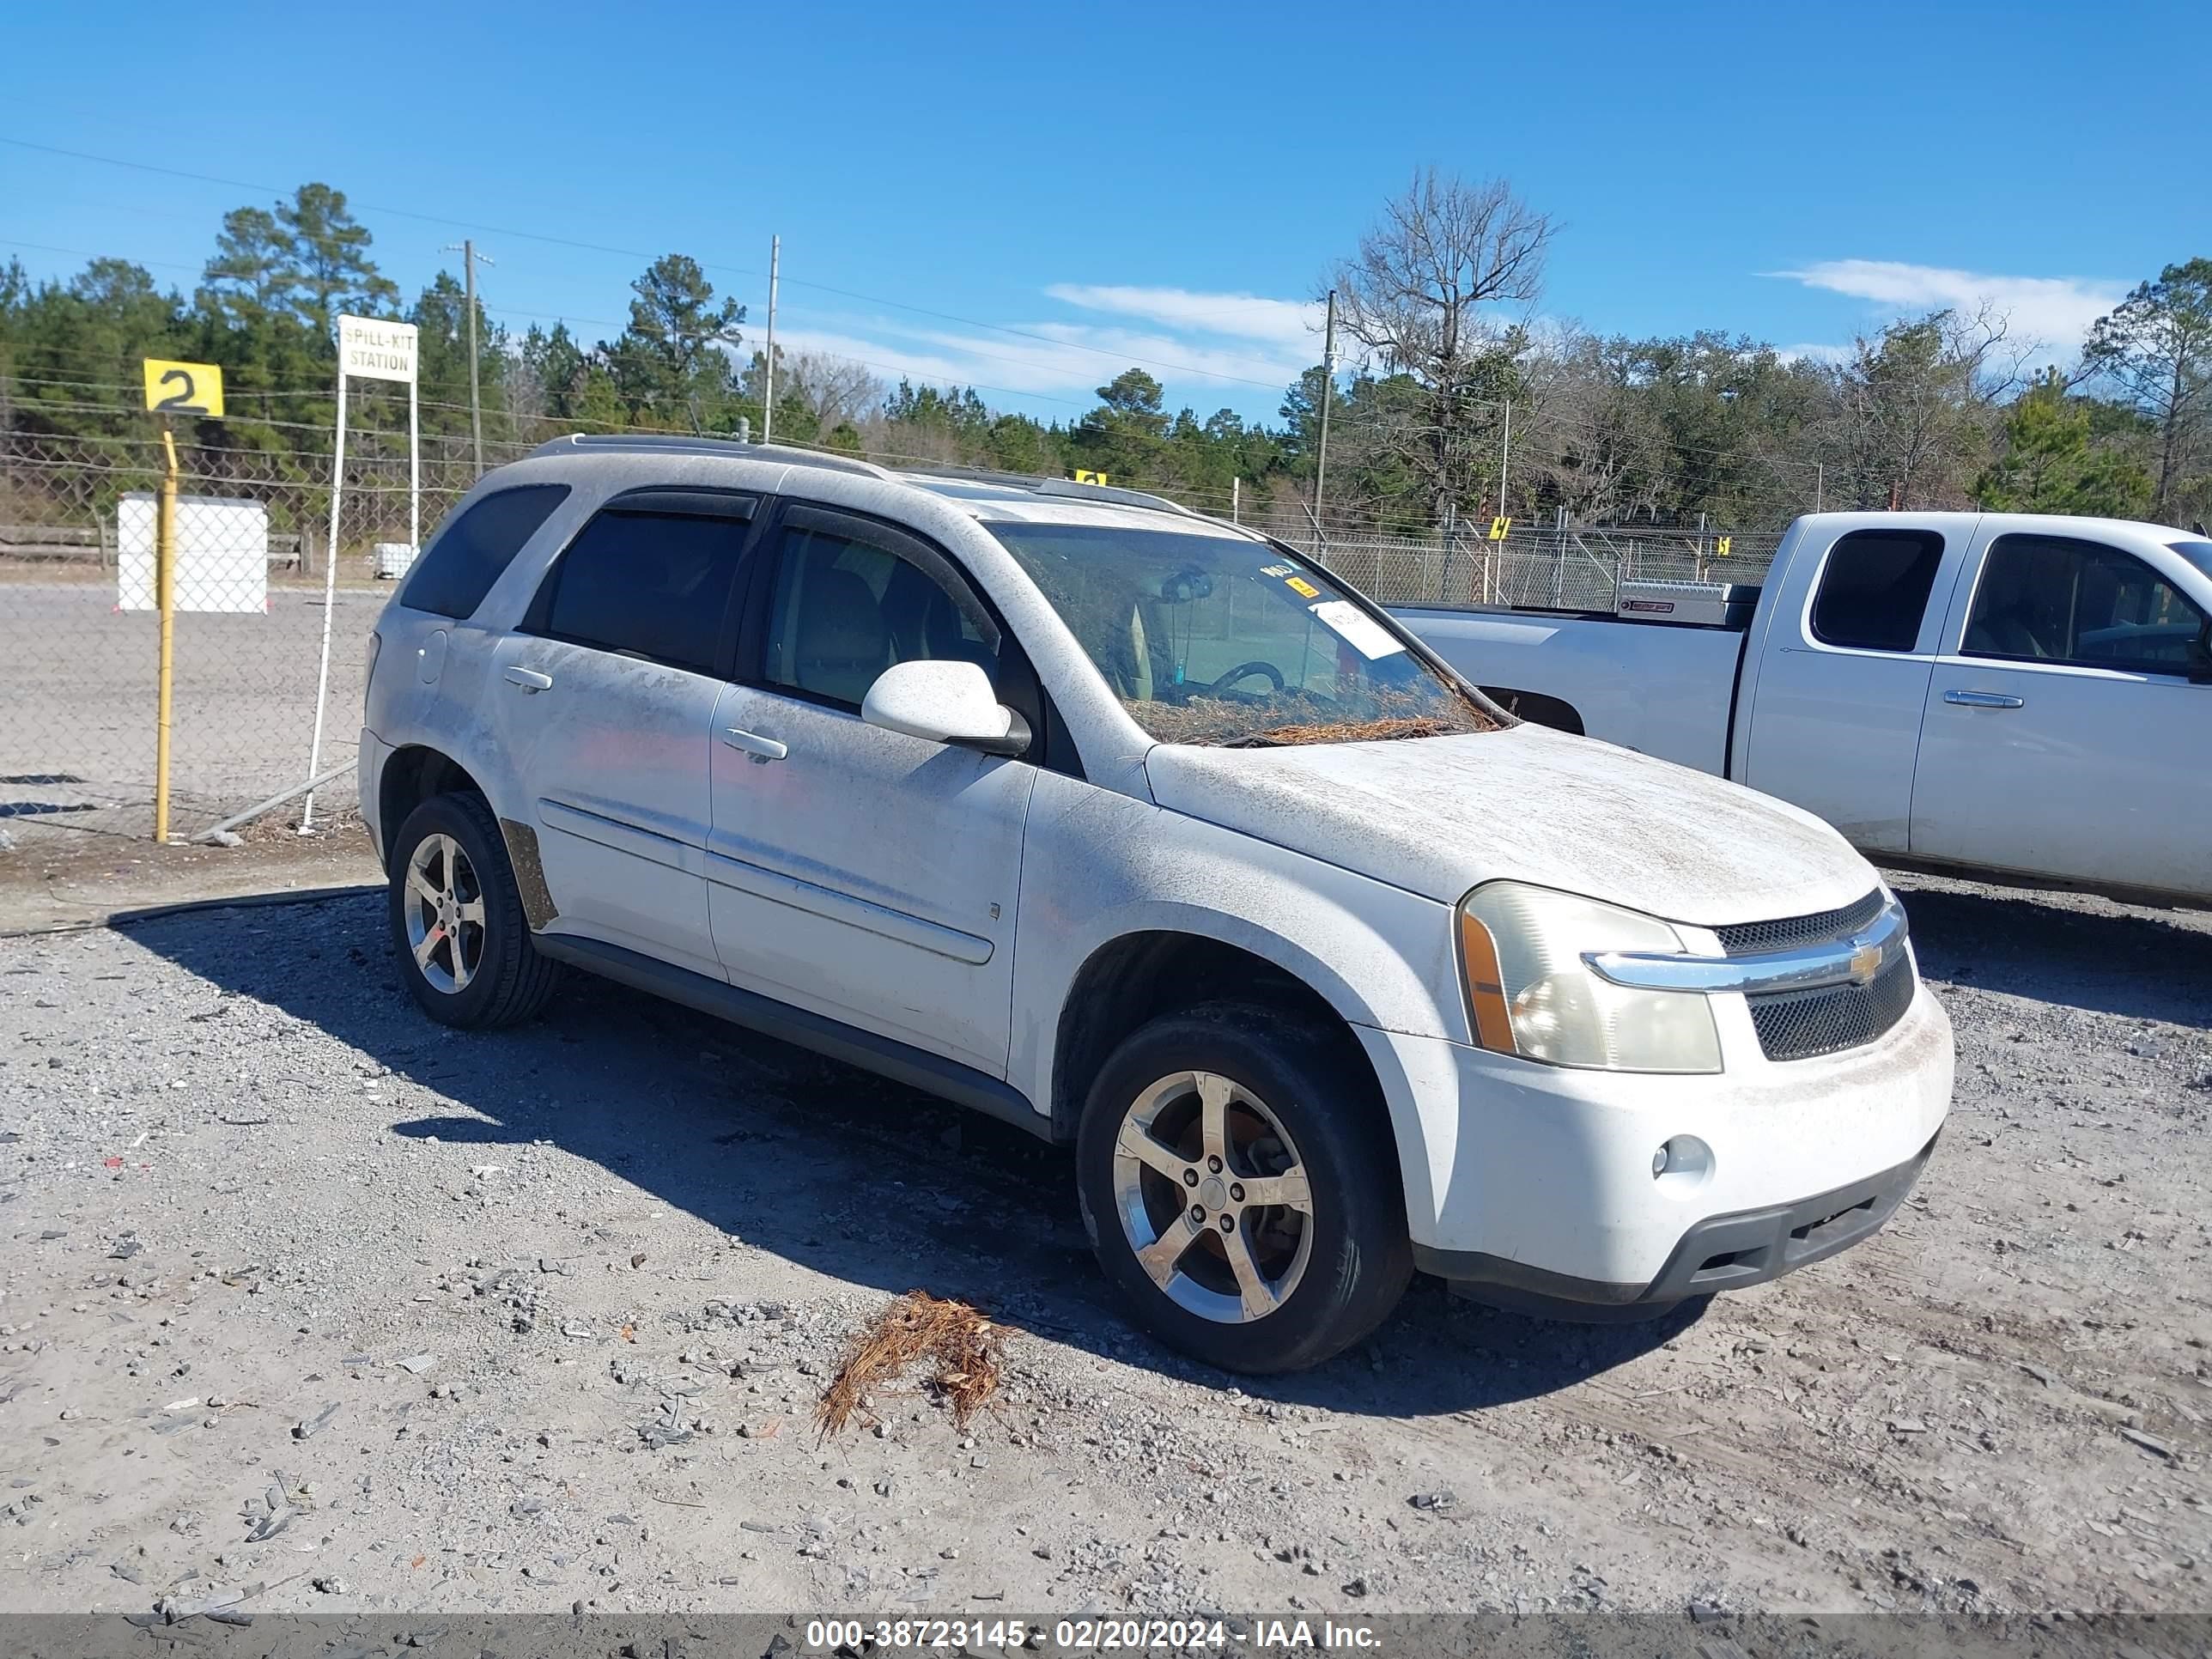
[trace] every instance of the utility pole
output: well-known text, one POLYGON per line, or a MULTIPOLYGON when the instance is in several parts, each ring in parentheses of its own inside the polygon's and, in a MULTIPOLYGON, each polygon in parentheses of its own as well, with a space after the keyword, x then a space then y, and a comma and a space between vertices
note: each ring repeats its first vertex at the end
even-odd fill
POLYGON ((1821 512, 1824 492, 1824 464, 1816 464, 1816 485, 1814 510, 1816 514, 1821 512))
POLYGON ((475 474, 480 477, 484 471, 481 411, 480 367, 475 270, 477 263, 495 264, 490 256, 476 252, 471 240, 465 239, 459 244, 447 244, 443 251, 459 251, 464 253, 465 302, 470 374, 472 447, 475 474))
POLYGON ((1326 457, 1334 362, 1334 343, 1336 308, 1336 293, 1333 288, 1328 293, 1324 352, 1324 380, 1322 392, 1313 516, 1317 545, 1322 536, 1320 517, 1324 498, 1326 457))
POLYGON ((1241 523, 1241 474, 1232 477, 1232 523, 1241 523))
POLYGON ((763 428, 763 443, 772 442, 775 369, 775 331, 780 260, 780 234, 772 237, 765 361, 766 364, 763 428))
POLYGON ((1507 481, 1510 456, 1511 404, 1510 398, 1504 401, 1504 433, 1500 465, 1500 487, 1498 512, 1500 518, 1507 515, 1507 481))

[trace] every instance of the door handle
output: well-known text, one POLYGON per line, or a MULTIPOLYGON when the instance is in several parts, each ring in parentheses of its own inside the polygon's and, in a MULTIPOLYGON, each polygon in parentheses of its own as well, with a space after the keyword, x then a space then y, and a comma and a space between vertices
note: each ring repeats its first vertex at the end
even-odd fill
POLYGON ((531 693, 551 688, 554 683, 550 676, 539 672, 519 665, 510 665, 502 672, 507 681, 531 693))
POLYGON ((781 742, 736 728, 729 728, 722 735, 722 740, 726 744, 745 753, 757 764, 784 759, 788 752, 787 746, 781 742))
POLYGON ((1948 690, 1944 694, 1944 702, 1958 706, 1997 709, 2013 709, 2023 707, 2025 699, 2017 696, 1969 690, 1948 690))

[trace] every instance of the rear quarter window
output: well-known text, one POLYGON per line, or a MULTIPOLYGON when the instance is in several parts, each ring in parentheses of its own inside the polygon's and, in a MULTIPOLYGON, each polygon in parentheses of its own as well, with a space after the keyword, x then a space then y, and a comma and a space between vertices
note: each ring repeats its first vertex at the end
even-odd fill
POLYGON ((1830 551, 1811 611, 1811 630, 1815 639, 1832 646, 1881 652, 1911 653, 1915 647, 1943 551, 1943 538, 1929 531, 1856 531, 1840 537, 1830 551))
POLYGON ((460 620, 471 616, 507 566, 570 491, 568 485, 547 483, 515 486, 483 496, 447 521, 409 575, 399 600, 404 606, 460 620))

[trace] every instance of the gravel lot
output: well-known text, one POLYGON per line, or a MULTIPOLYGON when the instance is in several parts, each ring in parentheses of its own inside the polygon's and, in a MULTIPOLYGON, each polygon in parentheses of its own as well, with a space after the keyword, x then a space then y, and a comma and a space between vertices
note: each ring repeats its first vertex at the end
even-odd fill
POLYGON ((1466 1306, 1424 1282, 1376 1341, 1317 1372, 1256 1386, 1190 1367, 1130 1332, 1108 1304, 1082 1242, 1063 1157, 889 1085, 599 982, 573 981, 542 1024, 489 1038, 450 1036, 416 1016, 388 964, 379 898, 209 910, 80 933, 0 939, 0 1611, 145 1610, 160 1596, 258 1583, 269 1610, 1246 1609, 2204 1610, 2212 1341, 2205 1139, 2212 1098, 2212 919, 1904 879, 1922 958, 1958 1024, 1960 1090, 1945 1142, 1910 1206, 1869 1246, 1681 1321, 1643 1328, 1553 1327, 1466 1306), (877 1397, 884 1425, 817 1446, 808 1413, 849 1332, 912 1286, 973 1299, 1018 1328, 999 1405, 963 1435, 921 1392, 877 1397))
MULTIPOLYGON (((148 835, 155 769, 158 620, 153 614, 117 612, 112 580, 0 580, 0 830, 21 842, 88 827, 148 835)), ((185 833, 307 779, 324 611, 321 587, 270 586, 267 615, 180 614, 175 618, 172 773, 175 824, 185 833)), ((358 738, 368 636, 391 588, 337 592, 333 622, 325 770, 350 759, 358 738)), ((350 802, 355 792, 348 777, 325 794, 333 806, 350 802)))

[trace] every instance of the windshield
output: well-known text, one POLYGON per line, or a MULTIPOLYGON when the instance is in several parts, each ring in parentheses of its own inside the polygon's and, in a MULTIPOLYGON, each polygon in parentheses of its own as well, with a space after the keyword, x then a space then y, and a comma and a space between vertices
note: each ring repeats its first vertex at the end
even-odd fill
POLYGON ((2188 540, 2167 544, 2171 550, 2179 554, 2202 573, 2212 577, 2212 540, 2188 540))
POLYGON ((986 526, 1010 550, 1054 606, 1138 725, 1159 742, 1248 746, 1426 737, 1496 730, 1505 720, 1431 669, 1366 606, 1307 562, 1243 538, 1111 526, 994 523, 986 526))

